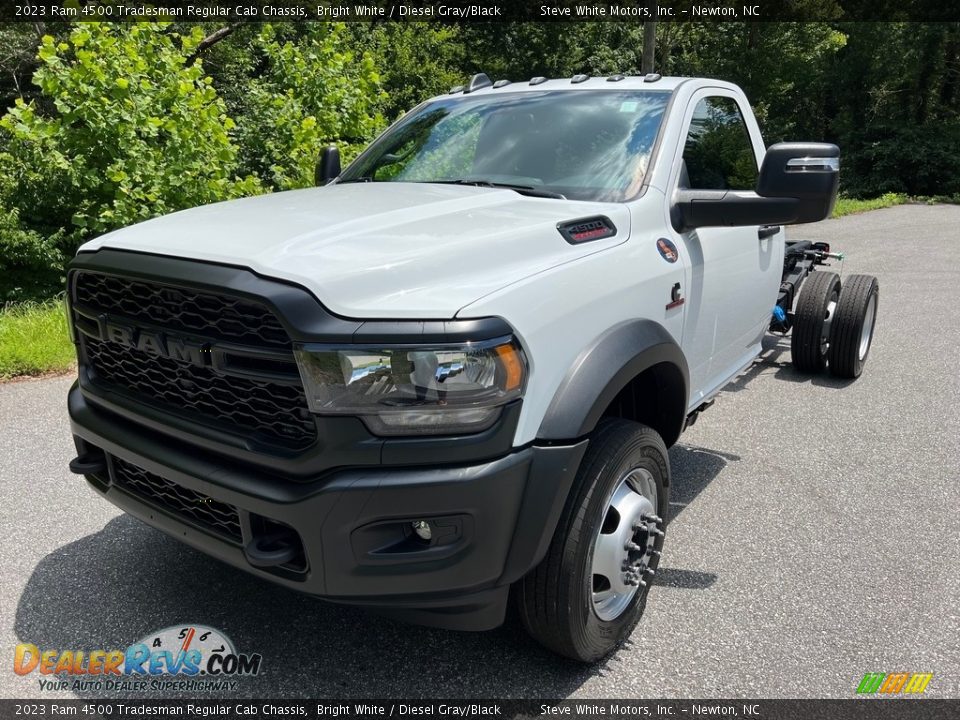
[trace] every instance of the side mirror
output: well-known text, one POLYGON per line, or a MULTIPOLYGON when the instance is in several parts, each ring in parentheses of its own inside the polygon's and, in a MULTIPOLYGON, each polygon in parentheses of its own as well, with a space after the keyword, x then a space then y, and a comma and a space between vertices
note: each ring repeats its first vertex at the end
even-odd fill
POLYGON ((678 190, 672 211, 673 225, 679 231, 688 231, 698 227, 796 224, 820 221, 829 216, 835 203, 839 180, 839 150, 836 145, 821 143, 778 143, 768 149, 762 164, 755 192, 720 190, 678 190))
POLYGON ((836 145, 824 143, 779 143, 770 147, 764 157, 757 186, 757 195, 768 198, 793 198, 799 200, 797 223, 815 222, 829 217, 835 203, 839 180, 839 149, 836 145))
POLYGON ((325 185, 337 177, 341 172, 341 167, 339 151, 335 144, 325 147, 321 154, 315 170, 315 185, 320 186, 325 185))

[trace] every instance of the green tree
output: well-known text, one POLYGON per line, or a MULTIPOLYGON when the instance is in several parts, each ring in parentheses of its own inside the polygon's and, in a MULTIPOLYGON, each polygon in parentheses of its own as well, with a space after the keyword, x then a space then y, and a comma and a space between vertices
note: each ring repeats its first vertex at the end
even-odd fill
POLYGON ((203 33, 198 27, 187 36, 169 32, 165 23, 119 25, 85 23, 75 26, 66 40, 58 42, 51 36, 43 36, 39 50, 40 65, 33 78, 50 110, 35 102, 18 101, 0 121, 0 133, 14 164, 9 170, 16 191, 0 201, 0 205, 18 208, 20 223, 47 236, 63 231, 70 246, 92 235, 172 211, 258 191, 257 179, 235 177, 237 151, 230 134, 233 124, 199 62, 187 62, 203 33))
POLYGON ((464 81, 465 47, 459 27, 424 23, 349 23, 350 45, 360 50, 366 50, 373 56, 376 66, 382 73, 382 86, 386 95, 379 104, 383 114, 388 120, 394 120, 424 100, 447 92, 453 86, 464 81))
POLYGON ((273 189, 281 190, 312 186, 317 155, 326 144, 337 143, 346 159, 353 157, 383 128, 385 122, 376 108, 386 99, 371 52, 353 52, 347 47, 346 28, 343 23, 311 23, 297 39, 282 39, 273 25, 264 25, 253 45, 262 57, 264 70, 249 82, 238 124, 238 135, 245 169, 260 176, 273 189))
POLYGON ((844 154, 842 168, 844 188, 856 196, 871 197, 888 192, 903 192, 916 195, 960 195, 960 23, 884 23, 851 23, 841 26, 850 39, 831 69, 836 80, 830 87, 830 127, 844 154))

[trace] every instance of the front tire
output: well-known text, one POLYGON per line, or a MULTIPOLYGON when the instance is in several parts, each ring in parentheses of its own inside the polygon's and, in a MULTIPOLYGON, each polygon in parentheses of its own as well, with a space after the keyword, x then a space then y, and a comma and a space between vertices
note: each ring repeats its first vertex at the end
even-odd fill
POLYGON ((518 602, 521 619, 528 632, 544 646, 562 655, 583 662, 592 662, 610 653, 630 635, 645 609, 648 589, 662 549, 669 498, 669 463, 666 446, 657 432, 641 424, 620 419, 606 419, 596 429, 580 467, 574 487, 544 560, 518 584, 518 602))

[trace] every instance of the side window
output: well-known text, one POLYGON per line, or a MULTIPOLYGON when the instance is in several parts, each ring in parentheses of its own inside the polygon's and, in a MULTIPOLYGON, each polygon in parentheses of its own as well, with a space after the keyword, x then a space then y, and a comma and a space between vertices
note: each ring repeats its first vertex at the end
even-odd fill
POLYGON ((716 96, 702 99, 697 104, 688 131, 683 157, 685 163, 686 177, 681 174, 681 186, 691 189, 712 190, 753 190, 756 184, 758 173, 756 159, 750 137, 740 109, 733 98, 716 96))

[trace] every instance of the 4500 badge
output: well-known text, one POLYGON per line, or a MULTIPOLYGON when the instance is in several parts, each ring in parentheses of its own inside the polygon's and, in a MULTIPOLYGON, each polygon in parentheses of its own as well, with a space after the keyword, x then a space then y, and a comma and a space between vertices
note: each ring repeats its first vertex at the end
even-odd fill
POLYGON ((40 649, 32 643, 21 643, 15 648, 14 671, 19 675, 27 675, 37 670, 41 675, 100 676, 243 676, 258 675, 262 662, 262 655, 237 653, 231 640, 219 630, 199 625, 172 626, 150 634, 123 650, 76 650, 40 649))

